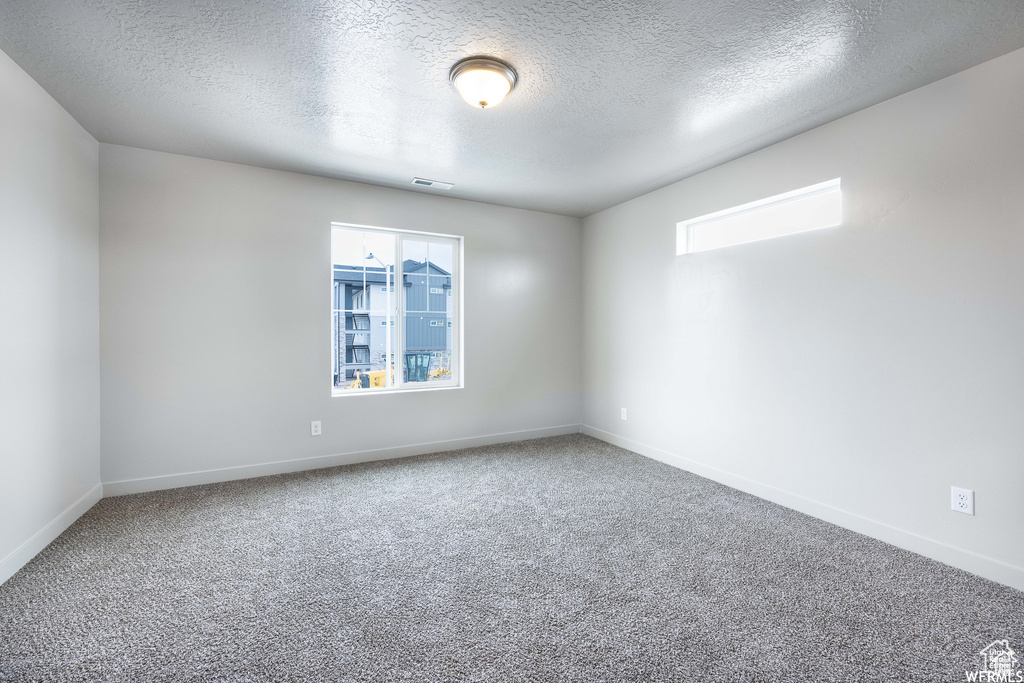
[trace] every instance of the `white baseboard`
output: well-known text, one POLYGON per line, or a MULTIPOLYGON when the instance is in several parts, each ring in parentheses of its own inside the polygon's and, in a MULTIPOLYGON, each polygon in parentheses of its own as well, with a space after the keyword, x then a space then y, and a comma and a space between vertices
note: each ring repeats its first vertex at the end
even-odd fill
POLYGON ((580 426, 582 433, 767 500, 952 566, 1019 590, 1024 590, 1024 568, 1013 565, 932 539, 850 512, 723 470, 584 424, 580 426))
POLYGON ((103 497, 103 488, 101 483, 96 486, 71 505, 53 520, 0 561, 0 584, 4 583, 62 533, 103 497))
POLYGON ((343 465, 413 456, 466 448, 561 435, 579 433, 580 424, 571 424, 538 429, 509 432, 403 446, 264 463, 176 474, 115 481, 102 483, 104 495, 108 497, 205 484, 331 467, 343 465))

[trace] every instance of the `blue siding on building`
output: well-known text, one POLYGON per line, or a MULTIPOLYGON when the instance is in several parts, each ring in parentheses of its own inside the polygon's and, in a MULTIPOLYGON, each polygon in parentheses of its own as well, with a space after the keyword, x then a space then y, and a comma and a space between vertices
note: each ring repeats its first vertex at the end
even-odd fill
POLYGON ((447 351, 447 316, 443 314, 413 313, 406 315, 405 323, 406 349, 410 351, 447 351), (432 320, 436 325, 431 325, 432 320))
POLYGON ((406 275, 404 285, 405 283, 406 302, 405 306, 407 311, 424 311, 428 310, 428 297, 427 276, 418 274, 407 275, 406 275))
MULTIPOLYGON (((408 260, 402 264, 405 272, 400 292, 404 293, 406 316, 404 321, 405 351, 409 353, 432 353, 431 367, 438 367, 439 361, 433 359, 433 354, 450 352, 450 319, 448 311, 451 303, 451 274, 433 264, 408 260), (431 288, 440 289, 440 293, 430 293, 431 288)), ((388 277, 382 268, 336 265, 333 270, 335 287, 333 303, 336 309, 343 308, 346 312, 337 314, 337 322, 335 326, 336 345, 335 364, 336 383, 353 378, 355 370, 383 363, 376 358, 377 341, 386 330, 383 326, 378 330, 378 319, 373 315, 370 320, 370 329, 364 330, 357 326, 355 319, 367 314, 353 311, 353 298, 363 292, 364 283, 368 289, 384 287, 388 277), (370 350, 370 363, 359 361, 353 350, 357 347, 370 350)), ((402 361, 398 361, 396 368, 402 367, 402 361)), ((364 352, 360 350, 357 355, 364 356, 364 352)))
POLYGON ((448 320, 449 292, 451 288, 451 278, 449 273, 432 264, 406 262, 405 267, 406 316, 405 325, 406 347, 407 351, 432 352, 444 352, 449 350, 448 320), (431 289, 440 290, 440 293, 431 293, 431 289))
POLYGON ((429 310, 433 312, 446 312, 448 309, 448 296, 450 292, 450 278, 431 276, 428 283, 429 299, 429 310))

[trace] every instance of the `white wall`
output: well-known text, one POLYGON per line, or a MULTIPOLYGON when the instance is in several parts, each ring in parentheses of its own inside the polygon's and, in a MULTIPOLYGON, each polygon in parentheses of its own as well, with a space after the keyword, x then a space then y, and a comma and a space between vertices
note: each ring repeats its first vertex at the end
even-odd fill
POLYGON ((0 215, 0 582, 6 580, 100 497, 98 302, 98 144, 42 88, 0 51, 0 215))
POLYGON ((584 219, 584 430, 727 483, 1024 589, 1024 361, 1024 51, 1019 51, 584 219), (841 176, 845 217, 843 227, 682 257, 675 256, 675 222, 841 176), (950 484, 977 490, 977 516, 969 517, 949 511, 950 484), (627 423, 618 418, 623 405, 630 410, 627 423))
POLYGON ((109 494, 249 475, 577 430, 580 418, 581 224, 578 219, 117 146, 101 145, 101 317, 103 480, 109 494), (330 305, 331 283, 330 223, 334 221, 465 235, 465 389, 385 395, 331 397, 330 305), (309 421, 322 420, 323 437, 309 437, 309 421), (181 475, 225 468, 241 468, 192 476, 181 475))

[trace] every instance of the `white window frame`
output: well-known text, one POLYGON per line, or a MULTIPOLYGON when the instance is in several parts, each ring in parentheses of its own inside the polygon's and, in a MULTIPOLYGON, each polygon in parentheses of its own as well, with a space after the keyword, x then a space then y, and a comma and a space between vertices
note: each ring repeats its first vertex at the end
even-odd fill
MULTIPOLYGON (((462 322, 464 313, 464 291, 463 286, 464 236, 336 222, 332 222, 330 227, 332 251, 336 229, 346 229, 363 232, 371 231, 393 235, 395 239, 395 263, 391 317, 395 346, 391 351, 395 359, 394 386, 350 390, 334 387, 331 380, 331 393, 332 397, 349 396, 384 395, 400 393, 464 388, 464 361, 463 354, 464 338, 462 322), (404 272, 403 239, 411 239, 419 242, 454 244, 453 262, 450 292, 457 292, 457 298, 451 308, 452 348, 451 374, 448 378, 424 382, 403 382, 405 360, 404 341, 404 272)), ((334 355, 334 316, 345 309, 333 309, 334 285, 334 264, 332 255, 331 262, 331 314, 330 318, 331 354, 334 355)), ((329 378, 333 375, 329 369, 326 374, 329 378)))
POLYGON ((830 227, 834 227, 842 224, 842 206, 841 177, 708 214, 677 223, 677 255, 687 255, 748 244, 830 227), (752 213, 769 208, 793 203, 819 195, 834 193, 837 198, 838 218, 834 221, 828 221, 822 224, 815 224, 779 232, 766 233, 762 236, 719 246, 694 250, 694 228, 702 226, 709 227, 722 220, 741 214, 752 213))

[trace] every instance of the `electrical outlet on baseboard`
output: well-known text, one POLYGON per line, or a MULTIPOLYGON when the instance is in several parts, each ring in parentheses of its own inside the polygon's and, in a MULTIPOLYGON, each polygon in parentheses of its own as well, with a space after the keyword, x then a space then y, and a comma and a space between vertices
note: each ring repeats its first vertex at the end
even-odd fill
POLYGON ((321 429, 321 421, 311 421, 311 436, 320 436, 322 432, 321 429))
POLYGON ((974 491, 967 489, 955 487, 951 487, 951 510, 969 515, 974 515, 974 491))
POLYGON ((627 410, 625 407, 621 408, 621 420, 626 421, 627 419, 627 410))

